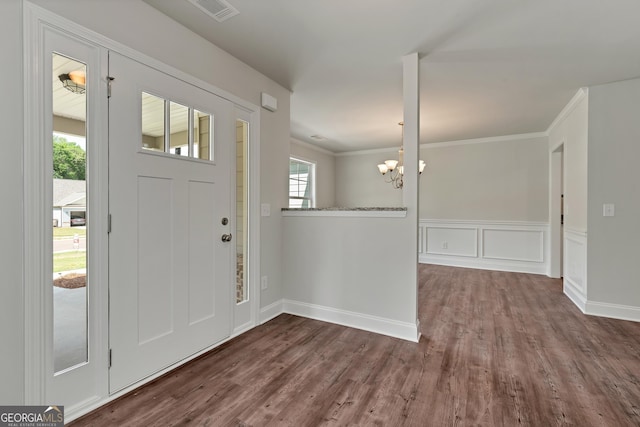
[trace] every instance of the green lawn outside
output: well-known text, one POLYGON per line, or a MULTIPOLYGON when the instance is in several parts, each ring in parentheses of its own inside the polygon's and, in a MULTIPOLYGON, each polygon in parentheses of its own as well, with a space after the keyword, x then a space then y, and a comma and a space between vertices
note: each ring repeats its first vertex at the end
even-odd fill
POLYGON ((86 227, 53 227, 53 239, 62 239, 73 238, 76 233, 81 237, 86 237, 86 227))
POLYGON ((69 252, 63 252, 55 253, 53 257, 53 272, 57 272, 81 269, 86 268, 86 251, 71 251, 69 252))

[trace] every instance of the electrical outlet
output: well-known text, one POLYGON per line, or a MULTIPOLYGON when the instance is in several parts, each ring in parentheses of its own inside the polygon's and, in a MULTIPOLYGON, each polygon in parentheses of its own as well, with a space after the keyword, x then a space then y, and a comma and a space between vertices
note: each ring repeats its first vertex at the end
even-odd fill
POLYGON ((448 242, 442 242, 442 249, 448 249, 448 242))
POLYGON ((268 288, 268 276, 262 276, 261 279, 261 290, 267 290, 268 288))

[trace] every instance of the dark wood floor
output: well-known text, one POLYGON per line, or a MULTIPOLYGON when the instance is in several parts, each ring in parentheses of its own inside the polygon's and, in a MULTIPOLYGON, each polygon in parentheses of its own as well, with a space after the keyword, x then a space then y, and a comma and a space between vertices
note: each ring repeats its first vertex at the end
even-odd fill
POLYGON ((349 426, 518 426, 640 426, 640 324, 585 316, 561 293, 561 282, 543 276, 421 265, 420 270, 420 317, 423 336, 418 344, 285 314, 227 343, 203 357, 76 421, 73 426, 313 426, 321 425, 349 426))

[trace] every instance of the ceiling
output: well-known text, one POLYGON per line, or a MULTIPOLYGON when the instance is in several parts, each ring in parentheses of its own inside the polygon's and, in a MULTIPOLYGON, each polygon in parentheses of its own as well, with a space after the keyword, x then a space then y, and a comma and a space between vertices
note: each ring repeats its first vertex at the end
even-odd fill
POLYGON ((63 74, 67 74, 73 71, 86 71, 86 66, 82 63, 58 54, 53 54, 52 59, 52 69, 53 111, 56 116, 58 116, 85 122, 86 118, 86 95, 74 93, 64 88, 59 76, 63 74))
POLYGON ((400 142, 400 130, 397 124, 402 118, 402 56, 414 52, 420 54, 421 116, 421 143, 427 143, 544 131, 579 88, 640 76, 640 2, 635 0, 407 0, 394 2, 374 0, 335 0, 313 1, 287 0, 227 0, 241 13, 219 24, 187 0, 144 0, 144 1, 292 91, 291 106, 291 136, 335 152, 397 146, 400 142), (322 141, 313 140, 313 134, 325 137, 322 141))

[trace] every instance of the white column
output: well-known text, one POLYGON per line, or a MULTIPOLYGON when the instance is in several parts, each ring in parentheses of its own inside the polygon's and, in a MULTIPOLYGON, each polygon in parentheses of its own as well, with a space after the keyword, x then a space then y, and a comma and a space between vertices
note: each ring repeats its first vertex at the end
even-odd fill
POLYGON ((404 158, 403 198, 404 206, 410 209, 418 209, 418 170, 420 117, 419 104, 419 59, 417 53, 412 53, 403 57, 403 89, 404 111, 403 119, 404 123, 403 136, 404 158))
POLYGON ((407 215, 406 219, 408 228, 407 253, 410 257, 409 264, 413 267, 407 276, 415 288, 415 300, 413 301, 418 332, 418 340, 420 335, 419 329, 418 312, 418 258, 419 178, 418 170, 419 148, 420 115, 419 102, 420 95, 419 80, 419 58, 418 53, 413 53, 403 57, 403 77, 404 123, 403 136, 404 158, 403 203, 407 210, 407 215))

